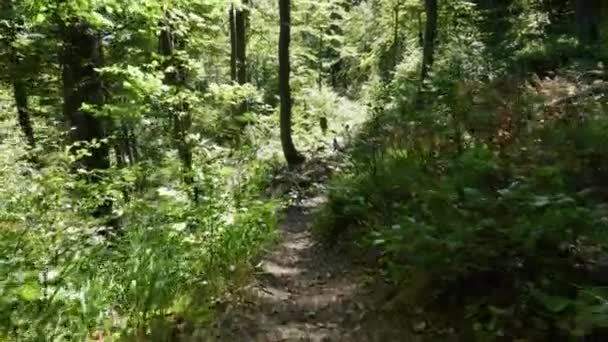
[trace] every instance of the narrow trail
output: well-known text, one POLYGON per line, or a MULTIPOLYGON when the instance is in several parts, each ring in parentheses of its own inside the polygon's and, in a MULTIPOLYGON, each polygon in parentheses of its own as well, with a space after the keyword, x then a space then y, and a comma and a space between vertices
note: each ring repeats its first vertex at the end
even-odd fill
MULTIPOLYGON (((343 122, 341 126, 336 125, 333 130, 339 132, 333 142, 329 139, 321 143, 322 148, 316 151, 327 151, 316 158, 311 158, 297 174, 307 180, 295 183, 304 184, 304 197, 296 205, 286 207, 281 225, 281 236, 278 242, 259 264, 254 281, 237 294, 239 298, 222 309, 218 325, 217 341, 262 341, 267 342, 290 341, 376 341, 380 342, 401 341, 421 341, 420 337, 412 332, 411 323, 393 311, 389 313, 381 309, 387 289, 370 275, 362 265, 350 260, 348 255, 337 248, 328 248, 315 241, 310 230, 313 223, 315 210, 326 202, 324 183, 328 181, 328 175, 339 170, 342 157, 335 149, 337 143, 343 147, 349 144, 359 128, 369 117, 366 106, 344 98, 338 100, 335 122, 343 122)), ((289 180, 286 191, 294 190, 289 180)))
POLYGON ((220 332, 217 337, 220 341, 418 341, 417 337, 411 334, 406 322, 400 322, 383 316, 372 309, 374 294, 366 285, 366 276, 363 269, 348 261, 346 256, 336 251, 329 250, 315 242, 309 229, 312 222, 314 209, 325 201, 323 197, 305 199, 300 205, 287 208, 282 226, 282 238, 273 251, 261 261, 255 281, 245 289, 243 298, 238 305, 226 310, 220 323, 220 332))

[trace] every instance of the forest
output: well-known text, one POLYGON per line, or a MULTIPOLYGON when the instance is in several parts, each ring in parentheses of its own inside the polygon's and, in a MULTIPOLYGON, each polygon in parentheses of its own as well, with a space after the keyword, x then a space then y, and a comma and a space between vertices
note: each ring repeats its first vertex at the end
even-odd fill
POLYGON ((608 4, 599 0, 0 0, 0 341, 608 341, 608 216, 608 116, 608 4))

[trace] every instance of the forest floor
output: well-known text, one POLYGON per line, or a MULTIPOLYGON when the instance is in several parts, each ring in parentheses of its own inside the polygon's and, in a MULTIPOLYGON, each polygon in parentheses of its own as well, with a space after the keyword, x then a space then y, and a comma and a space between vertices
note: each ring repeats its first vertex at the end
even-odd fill
POLYGON ((369 256, 359 256, 353 261, 353 253, 338 245, 330 247, 316 240, 311 230, 314 223, 315 211, 325 204, 328 182, 331 174, 340 172, 346 155, 342 149, 351 144, 351 139, 369 118, 366 106, 344 98, 336 99, 339 108, 332 122, 334 135, 323 136, 310 151, 315 151, 308 161, 294 172, 284 170, 276 176, 270 189, 274 196, 291 194, 291 203, 285 208, 280 225, 280 237, 267 253, 261 257, 252 281, 222 302, 214 340, 220 341, 262 341, 267 342, 290 341, 422 341, 422 336, 413 332, 422 325, 414 318, 408 318, 408 314, 386 309, 387 298, 391 296, 391 287, 379 278, 376 270, 370 270, 369 256))
POLYGON ((315 240, 310 230, 313 220, 313 213, 325 200, 323 194, 310 195, 287 207, 281 226, 281 239, 258 265, 255 280, 237 295, 238 299, 226 304, 220 317, 217 338, 222 341, 420 341, 419 336, 413 333, 409 322, 375 308, 387 291, 379 284, 369 282, 372 278, 363 265, 352 260, 338 248, 328 248, 315 240))

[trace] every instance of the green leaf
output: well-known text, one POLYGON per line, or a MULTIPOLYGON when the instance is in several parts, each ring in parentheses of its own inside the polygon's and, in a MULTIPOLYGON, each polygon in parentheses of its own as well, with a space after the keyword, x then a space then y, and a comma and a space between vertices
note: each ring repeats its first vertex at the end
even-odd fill
POLYGON ((531 204, 532 204, 532 206, 539 208, 543 207, 549 204, 550 202, 550 201, 549 197, 545 196, 535 196, 531 204))
POLYGON ((538 290, 533 290, 532 294, 539 302, 544 308, 554 313, 559 313, 564 311, 573 305, 572 301, 566 298, 562 297, 549 295, 543 292, 538 290))
POLYGON ((89 20, 93 25, 102 27, 104 26, 111 27, 113 26, 113 22, 100 13, 99 12, 93 11, 89 16, 89 20))
POLYGON ((41 289, 38 283, 30 282, 25 284, 20 288, 19 295, 23 300, 28 301, 33 301, 41 297, 41 289))

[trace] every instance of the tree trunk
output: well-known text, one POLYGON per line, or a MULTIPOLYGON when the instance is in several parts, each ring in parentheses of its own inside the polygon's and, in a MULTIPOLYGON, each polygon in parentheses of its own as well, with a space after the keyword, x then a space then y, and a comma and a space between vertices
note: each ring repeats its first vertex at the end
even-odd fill
POLYGON ((230 33, 231 55, 230 65, 231 71, 231 81, 236 82, 237 80, 237 46, 236 42, 237 38, 236 39, 235 16, 235 9, 232 3, 229 12, 229 19, 230 33))
POLYGON ((137 140, 135 134, 131 128, 124 123, 121 128, 124 141, 124 147, 128 157, 129 163, 132 165, 138 162, 139 158, 137 148, 137 140))
MULTIPOLYGON (((501 58, 500 54, 505 53, 505 50, 511 47, 506 42, 512 29, 513 15, 510 10, 513 4, 513 0, 475 0, 479 13, 479 19, 476 24, 480 32, 484 32, 482 39, 484 43, 488 46, 490 53, 494 54, 497 58, 501 58)), ((552 11, 547 11, 548 15, 552 16, 552 11)), ((552 21, 549 25, 553 25, 556 23, 552 21)), ((543 1, 555 1, 553 0, 540 0, 543 1)))
MULTIPOLYGON (((102 120, 90 112, 81 108, 84 103, 96 107, 103 105, 104 97, 101 79, 95 69, 102 67, 102 49, 100 35, 86 22, 82 20, 64 27, 63 37, 64 48, 62 56, 63 103, 63 112, 71 127, 71 141, 77 145, 73 152, 82 147, 77 144, 84 144, 89 153, 78 160, 77 165, 89 172, 88 182, 99 182, 101 178, 100 171, 110 168, 110 146, 105 140, 106 134, 102 120)), ((106 200, 97 206, 92 214, 96 217, 106 217, 110 215, 112 210, 112 201, 106 200)), ((118 223, 110 218, 107 224, 116 228, 118 223)))
POLYGON ((291 23, 290 16, 290 0, 279 0, 280 22, 279 53, 279 76, 280 110, 280 131, 282 148, 287 162, 290 167, 296 166, 304 161, 304 157, 298 153, 293 143, 291 131, 291 112, 292 106, 291 102, 290 79, 290 57, 289 53, 290 39, 290 27, 291 23))
POLYGON ((247 72, 246 49, 246 32, 247 10, 241 7, 236 9, 235 13, 236 53, 237 76, 237 80, 240 85, 247 83, 247 72))
POLYGON ((109 147, 107 143, 101 141, 106 137, 102 120, 97 118, 94 114, 81 109, 83 104, 98 106, 102 105, 104 100, 102 84, 95 69, 102 66, 102 54, 100 37, 88 23, 81 21, 70 25, 65 29, 64 42, 64 49, 62 59, 63 95, 64 101, 63 112, 72 127, 71 134, 72 141, 76 143, 83 142, 89 144, 95 142, 90 148, 90 154, 80 159, 80 165, 85 169, 90 171, 106 169, 110 167, 109 156, 109 147))
MULTIPOLYGON (((336 89, 345 85, 343 84, 339 84, 340 78, 340 74, 342 66, 342 57, 340 53, 335 49, 331 49, 328 54, 328 58, 333 62, 329 68, 330 80, 332 89, 336 89)), ((343 2, 336 5, 339 7, 334 7, 330 15, 331 22, 329 26, 329 34, 333 36, 343 36, 344 34, 342 27, 344 18, 339 10, 340 6, 345 12, 348 12, 348 2, 343 2)), ((341 42, 339 49, 343 49, 343 45, 341 42)))
POLYGON ((394 21, 393 44, 392 48, 393 52, 393 58, 392 68, 393 72, 397 66, 398 62, 399 62, 401 41, 400 36, 400 2, 397 2, 394 9, 394 21))
POLYGON ((134 165, 136 162, 134 155, 131 149, 132 147, 132 143, 130 140, 130 130, 127 124, 123 122, 118 124, 118 125, 114 131, 116 131, 116 137, 114 143, 114 149, 116 154, 117 164, 119 168, 129 165, 134 165))
MULTIPOLYGON (((550 34, 571 34, 572 19, 573 19, 571 14, 573 7, 570 0, 542 0, 541 3, 542 8, 548 15, 548 22, 546 26, 545 31, 550 34)), ((509 4, 513 2, 513 0, 509 0, 509 4)))
POLYGON ((437 28, 437 0, 425 0, 425 4, 426 22, 425 27, 423 51, 420 82, 422 87, 427 77, 434 60, 434 52, 437 28))
POLYGON ((18 121, 21 130, 30 148, 35 148, 35 141, 28 105, 28 95, 26 82, 22 77, 23 66, 22 61, 12 44, 16 39, 18 33, 17 20, 15 16, 13 0, 5 0, 2 6, 0 4, 0 19, 4 19, 7 23, 5 32, 0 32, 0 36, 5 35, 4 43, 0 48, 8 50, 9 61, 10 65, 8 67, 10 81, 13 87, 13 93, 18 116, 18 121))
POLYGON ((15 77, 13 81, 13 86, 15 102, 17 109, 18 117, 18 121, 22 132, 25 137, 30 148, 35 148, 35 141, 34 134, 29 112, 28 105, 28 100, 27 89, 25 83, 21 80, 15 77))
POLYGON ((317 59, 318 77, 317 82, 319 91, 323 90, 322 89, 323 81, 323 61, 324 47, 323 32, 321 32, 319 38, 319 47, 317 59))
MULTIPOLYGON (((191 118, 188 103, 182 103, 169 111, 173 129, 173 137, 177 150, 179 158, 182 164, 184 177, 184 183, 192 187, 193 193, 193 200, 197 203, 198 197, 198 189, 194 186, 193 167, 193 155, 190 145, 187 140, 187 135, 191 126, 191 118)), ((159 37, 159 50, 160 54, 166 57, 165 70, 172 66, 171 71, 166 71, 164 80, 165 84, 172 86, 177 87, 183 84, 185 75, 179 70, 183 69, 179 65, 175 65, 171 58, 174 54, 175 40, 170 27, 167 26, 161 30, 159 37)))
POLYGON ((597 43, 600 37, 599 20, 599 14, 601 10, 601 0, 575 0, 575 9, 577 29, 580 44, 585 44, 585 45, 597 43))
MULTIPOLYGON (((238 83, 240 85, 247 83, 246 41, 247 9, 243 9, 243 5, 247 4, 247 0, 242 3, 238 8, 231 4, 230 14, 231 38, 231 80, 238 83)), ((237 117, 243 114, 247 109, 247 104, 245 102, 232 106, 232 115, 237 117)), ((237 146, 240 146, 240 135, 237 134, 236 139, 237 146)), ((239 122, 238 126, 242 128, 244 127, 244 122, 239 122)))

